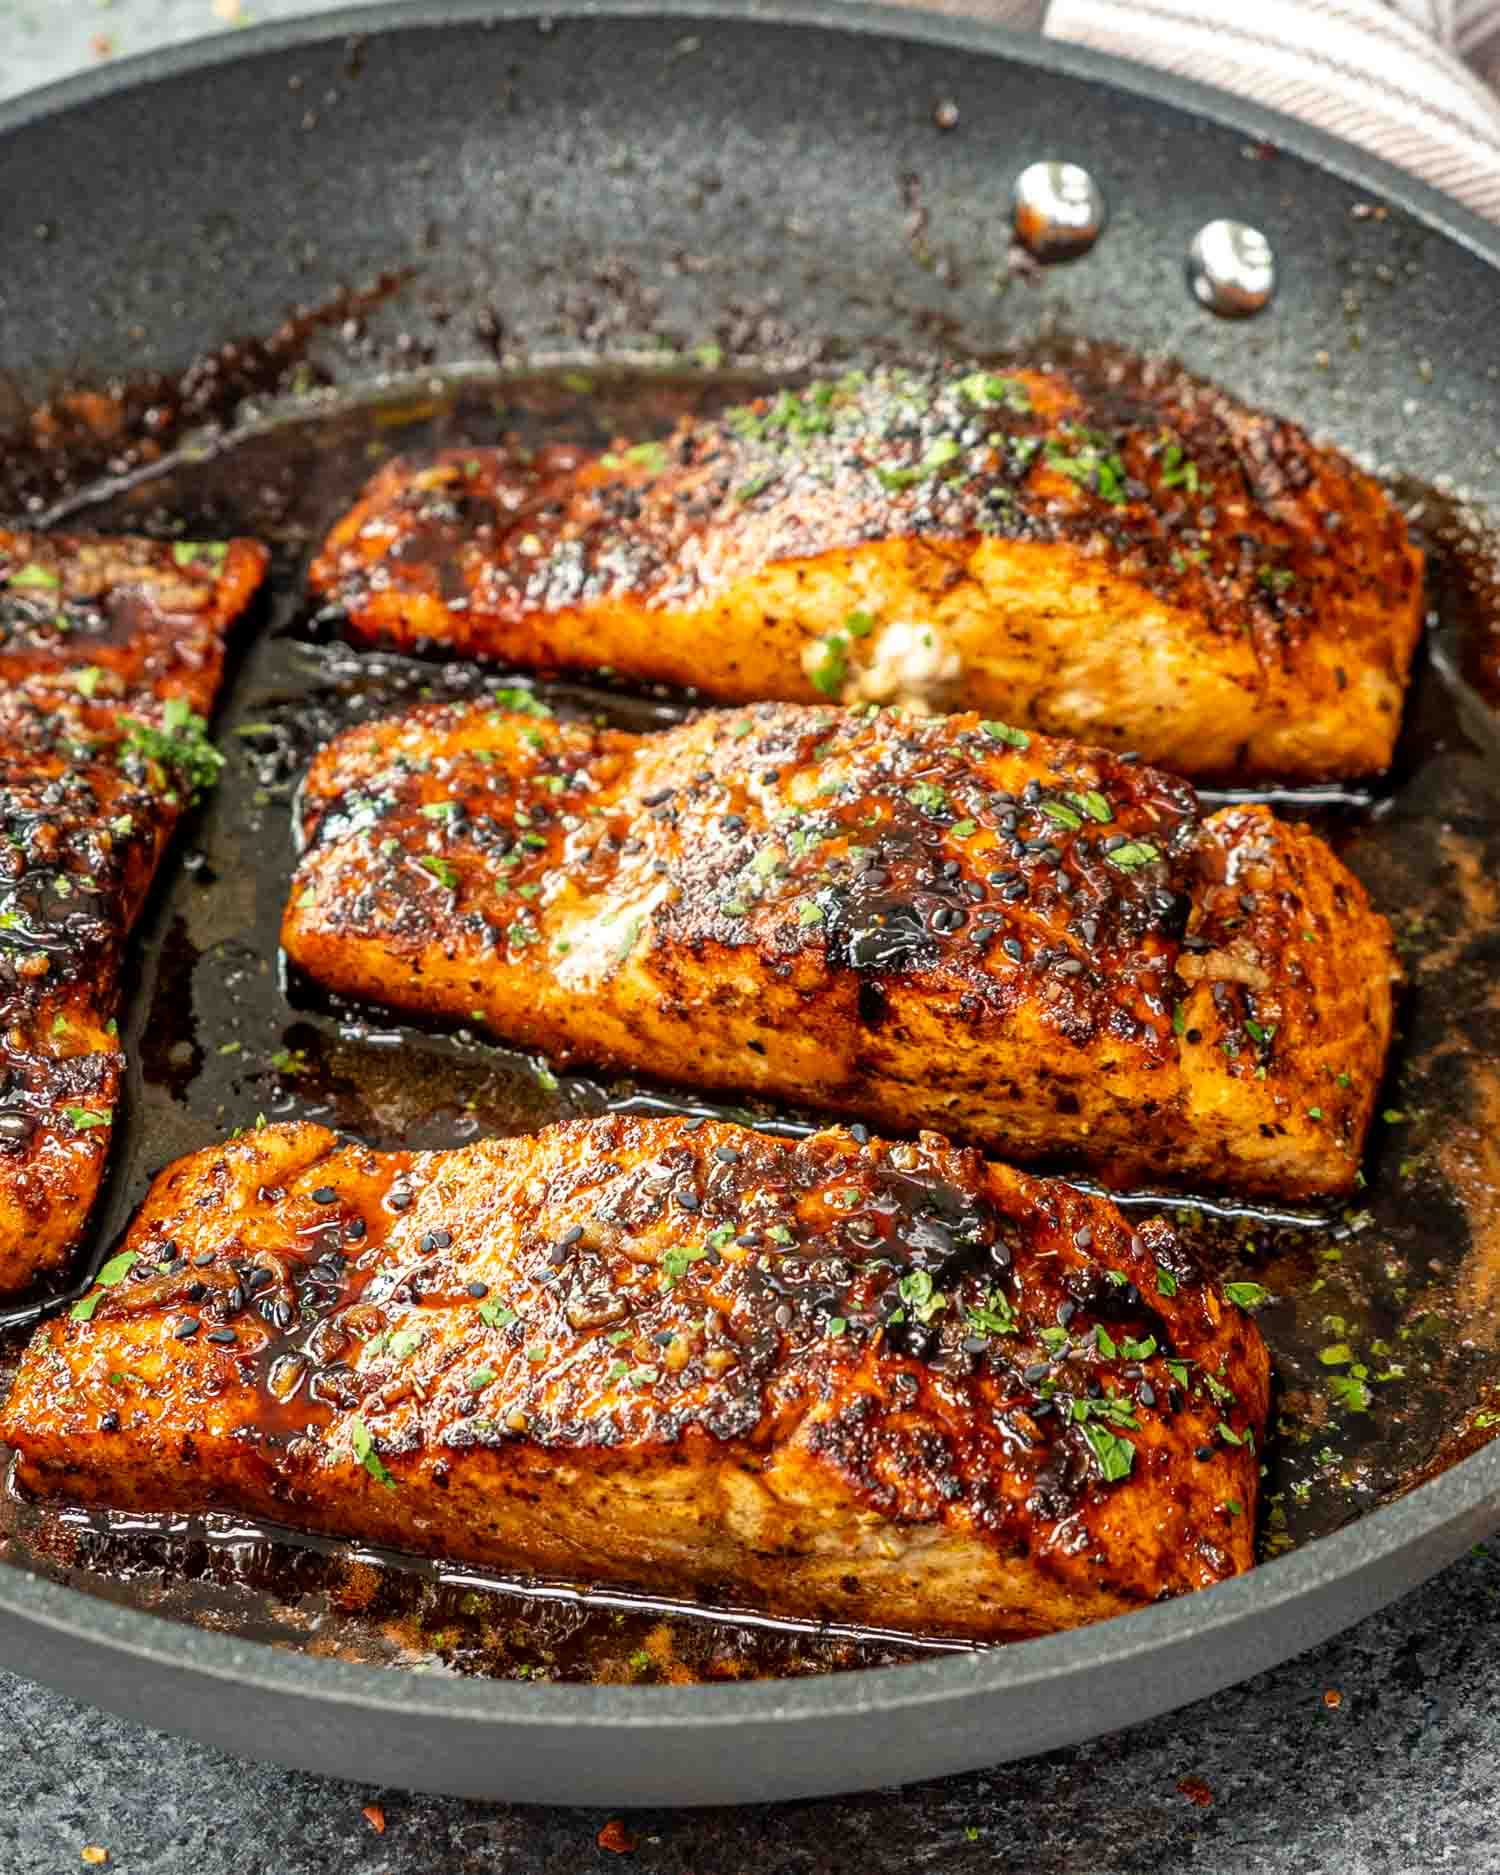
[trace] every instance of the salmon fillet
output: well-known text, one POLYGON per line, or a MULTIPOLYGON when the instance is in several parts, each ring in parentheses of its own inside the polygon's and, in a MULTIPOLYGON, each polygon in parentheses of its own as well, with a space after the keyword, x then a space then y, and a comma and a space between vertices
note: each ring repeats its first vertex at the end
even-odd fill
POLYGON ((217 773, 218 758, 202 734, 222 673, 225 634, 261 582, 266 551, 254 542, 164 544, 145 540, 0 533, 0 1033, 0 1294, 14 1293, 63 1268, 91 1210, 102 1178, 123 1065, 115 1028, 123 947, 175 823, 192 795, 217 773))
POLYGON ((1344 1191, 1355 1176, 1389 1038, 1395 964, 1389 930, 1352 876, 1320 840, 1253 805, 1203 814, 1190 785, 1152 769, 990 721, 768 704, 641 736, 481 706, 427 708, 345 732, 315 759, 303 791, 305 847, 283 924, 290 959, 323 986, 420 1015, 467 1023, 561 1059, 814 1104, 899 1132, 926 1125, 1012 1157, 1072 1160, 1119 1178, 1162 1176, 1297 1197, 1344 1191))
POLYGON ((312 589, 360 638, 550 668, 598 668, 694 688, 710 700, 870 700, 995 713, 1021 726, 1123 749, 1200 778, 1373 775, 1389 764, 1421 618, 1422 562, 1399 511, 1371 479, 1292 425, 1250 411, 1181 373, 1140 369, 1108 378, 1069 371, 879 370, 756 401, 711 422, 685 420, 667 440, 607 451, 470 448, 386 464, 330 535, 311 569, 312 589))
POLYGON ((180 1160, 160 1176, 93 1294, 31 1341, 0 1423, 27 1491, 147 1511, 226 1509, 455 1561, 693 1593, 706 1588, 793 1614, 988 1638, 1066 1628, 1208 1584, 1249 1568, 1269 1365, 1256 1325, 1200 1276, 1162 1221, 1132 1231, 1109 1201, 992 1164, 930 1135, 904 1146, 833 1131, 793 1145, 733 1126, 611 1116, 443 1153, 377 1153, 308 1124, 271 1127, 180 1160))

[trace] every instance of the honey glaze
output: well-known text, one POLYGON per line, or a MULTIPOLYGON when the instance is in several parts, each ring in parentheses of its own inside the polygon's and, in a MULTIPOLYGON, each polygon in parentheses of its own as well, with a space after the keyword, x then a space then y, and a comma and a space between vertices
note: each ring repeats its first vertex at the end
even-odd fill
MULTIPOLYGON (((105 491, 47 491, 72 526, 210 539, 230 532, 259 534, 275 551, 267 600, 244 634, 214 733, 229 762, 216 794, 184 827, 133 945, 123 1034, 130 1074, 111 1178, 88 1268, 96 1268, 163 1163, 260 1119, 315 1118, 387 1149, 443 1147, 605 1110, 722 1114, 785 1135, 810 1130, 812 1116, 563 1073, 459 1031, 438 1034, 283 980, 276 937, 294 857, 292 799, 311 753, 338 729, 412 701, 526 691, 548 708, 640 730, 678 719, 689 698, 628 689, 614 677, 564 684, 350 649, 302 600, 305 556, 374 466, 395 452, 509 441, 523 448, 660 437, 679 414, 712 411, 761 387, 743 374, 618 371, 452 379, 370 401, 305 400, 204 452, 138 467, 105 491)), ((1399 490, 1430 550, 1432 626, 1392 775, 1376 787, 1276 793, 1278 812, 1309 821, 1336 845, 1394 923, 1407 975, 1400 1041, 1380 1104, 1362 1190, 1335 1215, 1139 1193, 1123 1200, 1133 1219, 1167 1208, 1191 1249, 1225 1277, 1269 1292, 1258 1315, 1279 1377, 1263 1492, 1262 1557, 1336 1528, 1448 1462, 1487 1431, 1491 1384, 1500 1383, 1500 1336, 1485 1298, 1500 1254, 1475 1156, 1500 1054, 1500 928, 1489 888, 1500 875, 1500 745, 1488 707, 1500 685, 1491 547, 1469 518, 1431 491, 1399 490)), ((283 1645, 369 1661, 517 1678, 628 1681, 746 1678, 847 1669, 912 1657, 937 1642, 784 1623, 754 1612, 456 1570, 229 1519, 123 1515, 26 1504, 12 1491, 0 1505, 0 1556, 109 1599, 283 1645)), ((839 942, 914 947, 944 906, 876 907, 879 878, 865 880, 880 919, 852 917, 839 942)), ((256 1311, 274 1328, 275 1283, 224 1266, 256 1311)), ((37 1308, 12 1309, 0 1352, 2 1385, 37 1308)), ((311 1406, 289 1343, 279 1376, 298 1424, 311 1406)), ((346 1281, 349 1261, 328 1244, 298 1279, 346 1281)), ((198 1333, 224 1332, 217 1288, 205 1282, 198 1333)))

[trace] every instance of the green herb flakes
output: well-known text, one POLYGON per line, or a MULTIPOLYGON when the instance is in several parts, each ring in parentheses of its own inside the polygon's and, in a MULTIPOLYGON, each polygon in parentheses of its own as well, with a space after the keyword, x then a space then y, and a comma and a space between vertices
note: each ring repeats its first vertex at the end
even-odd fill
POLYGON ((374 1480, 389 1490, 397 1489, 397 1482, 387 1469, 375 1451, 372 1436, 361 1418, 353 1418, 350 1423, 351 1446, 355 1457, 374 1480))
POLYGON ((1261 1285, 1252 1281, 1236 1281, 1223 1284, 1224 1294, 1235 1305, 1247 1311, 1252 1311, 1270 1300, 1270 1293, 1261 1285))
POLYGON ((1025 751, 1030 745, 1030 737, 1027 732, 997 721, 985 721, 980 725, 985 734, 992 739, 1019 750, 1025 751))
POLYGON ((460 882, 460 875, 456 867, 440 856, 426 855, 418 858, 416 863, 427 872, 443 887, 448 890, 455 890, 460 882))
POLYGON ((1103 1479, 1107 1483, 1120 1481, 1130 1476, 1133 1468, 1135 1451, 1132 1443, 1100 1425, 1086 1424, 1083 1428, 1083 1435, 1099 1466, 1103 1479))

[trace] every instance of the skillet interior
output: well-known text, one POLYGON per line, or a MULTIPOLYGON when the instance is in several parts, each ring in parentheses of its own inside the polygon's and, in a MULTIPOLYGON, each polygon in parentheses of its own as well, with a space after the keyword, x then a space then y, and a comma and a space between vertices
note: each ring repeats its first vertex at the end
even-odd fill
MULTIPOLYGON (((736 22, 570 21, 257 53, 208 85, 177 78, 172 87, 118 95, 68 121, 43 120, 16 143, 44 237, 30 232, 0 308, 0 342, 21 367, 17 397, 32 402, 49 388, 49 366, 98 380, 186 356, 208 336, 271 330, 291 298, 319 300, 382 266, 415 265, 416 279, 358 324, 314 340, 300 367, 294 344, 280 362, 343 380, 417 362, 470 362, 487 345, 519 359, 553 350, 647 350, 661 339, 795 361, 884 349, 981 351, 1076 330, 1171 350, 1255 400, 1300 415, 1385 464, 1494 498, 1499 462, 1475 441, 1474 411, 1497 407, 1495 337, 1465 319, 1454 344, 1453 313, 1495 289, 1476 258, 1440 241, 1398 210, 1383 219, 1354 213, 1363 191, 1176 113, 1055 75, 1040 87, 1026 63, 984 63, 938 43, 891 46, 829 32, 771 33, 736 22), (1050 148, 1047 125, 1067 121, 1066 152, 1104 178, 1115 209, 1112 234, 1091 262, 1019 284, 1006 265, 1005 187, 1019 163, 1050 148), (1249 328, 1216 327, 1192 309, 1179 280, 1191 230, 1212 213, 1243 212, 1273 234, 1287 280, 1270 319, 1249 328), (169 239, 133 187, 185 137, 224 125, 202 166, 177 172, 169 239), (127 202, 102 215, 80 187, 79 165, 113 138, 129 136, 136 228, 127 202), (943 136, 931 121, 938 99, 960 104, 960 129, 943 136), (686 97, 711 134, 670 118, 686 97), (852 99, 847 119, 826 110, 830 96, 852 99), (306 140, 277 161, 284 131, 306 140)), ((1288 1652, 1394 1590, 1465 1541, 1495 1486, 1490 1454, 1349 1533, 1233 1586, 1256 1632, 1225 1643, 1208 1598, 978 1663, 954 1662, 847 1682, 820 1706, 797 1703, 830 1687, 678 1692, 431 1688, 437 1707, 400 1703, 427 1743, 392 1776, 485 1794, 559 1795, 546 1736, 571 1714, 603 1744, 639 1722, 675 1728, 690 1717, 744 1728, 733 1763, 622 1765, 609 1800, 673 1800, 834 1788, 983 1761, 1117 1724, 1288 1652), (1024 1690, 1055 1674, 1102 1673, 1123 1647, 1149 1649, 1123 1688, 1056 1704, 1044 1736, 1024 1690), (843 1710, 862 1714, 864 1743, 782 1750, 792 1731, 843 1710), (483 1712, 487 1770, 432 1741, 463 1714, 483 1712), (909 1697, 939 1703, 916 1755, 897 1715, 909 1697), (511 1737, 503 1775, 490 1759, 498 1726, 511 1737), (448 1693, 495 1695, 483 1706, 442 1707, 448 1693)), ((142 1174, 180 1142, 152 1126, 139 1099, 113 1213, 138 1196, 142 1174)), ((33 1665, 49 1585, 18 1579, 12 1606, 34 1620, 18 1629, 17 1665, 83 1687, 63 1659, 33 1665)), ((256 1678, 313 1714, 332 1662, 256 1660, 256 1678)), ((282 1726, 283 1754, 324 1767, 371 1769, 370 1739, 344 1759, 316 1724, 282 1726)), ((1463 771, 1431 781, 1437 796, 1482 819, 1483 807, 1462 794, 1484 764, 1446 716, 1417 725, 1448 736, 1463 771)), ((223 1066, 180 1113, 181 1147, 200 1139, 204 1096, 256 1103, 223 1066)), ((159 1641, 164 1670, 186 1660, 212 1671, 211 1636, 167 1628, 159 1641)), ((228 1735, 204 1688, 183 1721, 246 1749, 266 1748, 263 1728, 228 1735)), ((126 1611, 60 1603, 88 1649, 126 1611)), ((364 1677, 347 1683, 385 1708, 387 1692, 364 1677)), ((152 929, 170 935, 174 900, 164 897, 152 929)), ((1467 1222, 1445 1217, 1461 1260, 1467 1222)))

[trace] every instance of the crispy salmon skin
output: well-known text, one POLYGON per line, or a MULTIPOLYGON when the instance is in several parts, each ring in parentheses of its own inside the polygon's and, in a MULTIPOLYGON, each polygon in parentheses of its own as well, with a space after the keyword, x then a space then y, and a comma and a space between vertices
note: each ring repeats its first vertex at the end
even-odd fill
POLYGON ((884 370, 760 399, 713 421, 684 420, 667 440, 610 450, 470 448, 388 463, 332 531, 311 570, 312 590, 361 638, 539 667, 596 668, 693 687, 710 700, 894 701, 998 714, 1019 725, 1131 751, 1196 778, 1323 778, 1381 772, 1389 763, 1421 617, 1422 563, 1400 512, 1371 479, 1292 425, 1255 413, 1182 374, 1137 365, 1129 370, 884 370))
POLYGON ((1255 1324, 1200 1276, 1162 1221, 1133 1232, 1110 1202, 983 1161, 934 1137, 896 1146, 832 1131, 793 1145, 732 1126, 609 1117, 443 1153, 376 1153, 308 1124, 271 1127, 180 1161, 159 1177, 99 1288, 31 1341, 0 1423, 28 1491, 145 1511, 225 1509, 468 1563, 685 1592, 708 1588, 791 1614, 987 1638, 1065 1628, 1215 1582, 1250 1566, 1268 1360, 1255 1324))
POLYGON ((122 950, 173 827, 193 793, 213 779, 218 760, 202 733, 222 676, 225 636, 261 583, 266 550, 251 541, 162 543, 134 538, 29 535, 0 531, 0 993, 0 1295, 16 1292, 64 1266, 93 1205, 106 1161, 122 1066, 116 1029, 122 950))
POLYGON ((1297 1197, 1344 1191, 1354 1180, 1390 1034, 1394 959, 1389 930, 1351 874, 1320 840, 1253 805, 1204 814, 1190 786, 1157 770, 976 718, 766 704, 643 736, 474 705, 428 708, 346 732, 315 759, 303 795, 306 846, 284 918, 283 943, 292 961, 323 986, 416 1014, 467 1023, 561 1059, 814 1104, 896 1131, 926 1125, 1012 1157, 1072 1160, 1117 1178, 1164 1177, 1297 1197))

